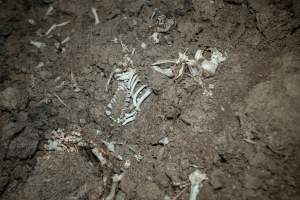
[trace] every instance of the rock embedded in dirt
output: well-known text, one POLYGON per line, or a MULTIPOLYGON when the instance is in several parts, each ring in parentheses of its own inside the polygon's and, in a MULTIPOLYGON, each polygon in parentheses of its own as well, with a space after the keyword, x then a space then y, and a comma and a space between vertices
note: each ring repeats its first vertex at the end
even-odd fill
POLYGON ((6 174, 1 174, 0 177, 0 194, 3 192, 7 185, 9 181, 9 176, 6 174))
POLYGON ((221 189, 223 186, 222 180, 223 174, 224 173, 220 170, 216 170, 211 173, 210 182, 215 190, 221 189))
POLYGON ((21 90, 14 87, 8 87, 0 93, 0 109, 11 111, 18 111, 23 109, 26 108, 29 100, 29 98, 28 94, 26 90, 21 90))
POLYGON ((140 184, 137 188, 137 194, 139 198, 139 199, 148 200, 159 200, 163 199, 164 195, 164 194, 156 184, 152 182, 145 182, 144 184, 140 184))
POLYGON ((39 140, 40 139, 39 135, 36 130, 30 127, 27 127, 17 138, 13 139, 9 146, 8 152, 7 155, 8 158, 12 158, 27 159, 34 155, 38 146, 39 140))
POLYGON ((13 29, 13 27, 12 26, 8 24, 3 24, 5 25, 1 25, 0 28, 0 38, 2 36, 3 37, 7 37, 12 33, 13 29))
POLYGON ((102 124, 105 118, 104 112, 105 114, 105 108, 102 103, 91 103, 89 107, 89 114, 92 119, 98 124, 102 124))
POLYGON ((6 125, 1 129, 0 142, 1 142, 3 146, 7 148, 7 146, 12 138, 17 134, 24 129, 25 125, 24 123, 10 122, 10 123, 6 125))

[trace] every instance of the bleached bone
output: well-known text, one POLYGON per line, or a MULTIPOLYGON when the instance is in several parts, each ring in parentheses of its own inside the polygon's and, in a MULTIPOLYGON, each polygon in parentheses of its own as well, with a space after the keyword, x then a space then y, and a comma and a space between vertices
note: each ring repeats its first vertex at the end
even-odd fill
POLYGON ((170 78, 174 77, 174 76, 173 72, 171 68, 166 68, 164 69, 157 66, 153 66, 153 69, 165 75, 170 78))
POLYGON ((151 63, 152 66, 156 65, 167 64, 169 63, 172 64, 176 63, 178 59, 169 59, 167 60, 159 60, 152 64, 151 63))
POLYGON ((94 7, 91 8, 91 9, 95 19, 95 25, 99 24, 100 23, 99 18, 97 13, 97 9, 94 7))
POLYGON ((155 44, 158 44, 160 42, 159 37, 159 33, 158 32, 154 32, 151 37, 152 37, 153 40, 155 44))
POLYGON ((120 182, 124 175, 124 173, 120 174, 121 175, 116 174, 112 177, 112 181, 113 181, 111 189, 109 195, 104 199, 107 200, 113 200, 115 196, 116 190, 119 182, 120 182))
POLYGON ((141 83, 141 80, 137 78, 130 87, 131 87, 130 90, 130 95, 133 96, 134 94, 133 93, 135 89, 135 88, 140 81, 141 83))
MULTIPOLYGON (((138 77, 135 69, 130 68, 125 72, 116 73, 115 72, 114 77, 118 82, 117 92, 123 90, 126 94, 124 102, 124 106, 121 111, 120 118, 119 116, 116 120, 111 116, 110 118, 122 125, 125 125, 135 120, 136 118, 137 112, 140 111, 140 106, 145 99, 153 92, 149 89, 145 91, 145 92, 142 96, 141 94, 141 92, 145 90, 147 87, 146 85, 142 85, 139 89, 135 91, 136 86, 142 81, 138 78, 138 77), (139 98, 138 99, 138 95, 141 95, 141 97, 139 98), (132 105, 128 104, 132 101, 132 105), (128 110, 130 110, 130 113, 128 113, 128 110)), ((106 113, 108 116, 111 115, 114 103, 113 100, 116 97, 117 93, 113 96, 113 97, 110 103, 107 107, 106 113)))
POLYGON ((49 16, 54 9, 54 7, 53 6, 49 6, 49 7, 45 15, 46 17, 49 16))
POLYGON ((224 55, 219 51, 215 48, 211 48, 210 50, 212 51, 212 55, 210 60, 205 59, 203 56, 203 51, 201 50, 197 50, 195 54, 194 59, 189 59, 185 52, 183 53, 179 53, 179 55, 178 59, 174 59, 160 60, 152 64, 154 70, 155 70, 169 77, 169 78, 173 78, 173 76, 171 76, 170 77, 172 69, 176 66, 173 64, 179 64, 181 65, 180 72, 176 78, 177 78, 182 74, 185 67, 181 66, 188 66, 188 68, 192 76, 202 75, 207 76, 213 76, 215 73, 217 68, 220 63, 226 60, 227 54, 224 55), (160 65, 164 65, 165 64, 170 64, 172 65, 167 68, 161 68, 160 65))
POLYGON ((66 21, 64 22, 63 22, 59 24, 53 24, 48 30, 45 34, 45 35, 49 35, 52 31, 58 27, 64 26, 70 23, 70 21, 66 21))
POLYGON ((100 162, 102 166, 106 164, 107 162, 107 161, 102 154, 98 149, 99 148, 96 148, 92 149, 92 152, 97 158, 100 162))
POLYGON ((68 36, 60 43, 63 44, 64 44, 70 41, 72 39, 68 36))
POLYGON ((46 47, 46 44, 41 42, 36 41, 32 41, 31 39, 30 44, 40 49, 46 47))
POLYGON ((146 88, 146 85, 142 85, 135 93, 132 97, 133 99, 133 104, 136 108, 137 106, 137 101, 138 101, 137 97, 142 90, 146 88))
POLYGON ((136 108, 138 110, 140 110, 140 106, 145 100, 145 99, 149 97, 152 92, 152 89, 150 89, 146 90, 146 91, 141 98, 138 99, 138 102, 136 108))
POLYGON ((189 176, 189 180, 191 183, 190 197, 189 200, 197 200, 197 196, 199 192, 203 185, 202 186, 202 182, 208 179, 206 174, 202 173, 201 171, 197 169, 192 173, 189 176))

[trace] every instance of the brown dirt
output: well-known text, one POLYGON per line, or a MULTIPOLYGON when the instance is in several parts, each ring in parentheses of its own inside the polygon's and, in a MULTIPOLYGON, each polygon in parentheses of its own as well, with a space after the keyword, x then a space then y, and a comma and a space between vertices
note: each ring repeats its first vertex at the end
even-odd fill
MULTIPOLYGON (((0 199, 103 199, 110 193, 112 174, 126 172, 117 189, 117 200, 126 199, 148 200, 173 198, 183 189, 177 184, 188 182, 188 175, 197 168, 208 175, 198 199, 232 199, 297 200, 300 195, 299 183, 300 113, 300 30, 300 5, 298 0, 166 0, 162 1, 122 0, 77 1, 73 0, 25 0, 21 1, 1 0, 0 6, 0 199), (156 91, 145 102, 136 120, 124 127, 110 126, 111 122, 103 113, 114 92, 114 83, 105 94, 105 85, 112 70, 123 58, 122 46, 111 41, 116 37, 135 50, 132 60, 141 79, 156 91), (228 59, 219 67, 215 76, 203 80, 212 93, 212 96, 204 95, 201 87, 187 75, 176 82, 157 73, 149 66, 158 59, 176 58, 179 52, 188 48, 188 54, 192 57, 198 48, 205 49, 215 47, 228 54, 228 59), (79 129, 84 140, 91 141, 104 151, 110 164, 102 167, 91 152, 91 147, 79 148, 77 152, 49 152, 43 148, 51 132, 61 127, 70 132, 75 128, 79 129), (163 34, 159 44, 154 44, 150 37, 155 30, 151 23, 150 17, 156 8, 163 14, 176 20, 176 25, 163 34), (124 145, 116 145, 116 151, 123 156, 124 161, 118 160, 106 149, 101 140, 120 142, 124 145), (67 21, 71 24, 55 29, 49 38, 44 34, 52 24, 67 21), (47 46, 41 50, 30 45, 30 40, 44 42, 47 46), (95 26, 91 6, 96 7, 101 21, 95 26), (128 144, 144 157, 141 161, 135 160, 128 144), (55 44, 68 36, 72 39, 63 46, 56 49, 55 44), (81 91, 75 92, 71 78, 72 72, 81 91), (170 144, 160 145, 157 141, 167 136, 170 144), (50 4, 55 8, 50 16, 44 17, 50 4), (124 169, 125 160, 130 160, 131 167, 124 169), (36 25, 29 24, 28 19, 35 19, 36 25), (56 98, 55 93, 61 98, 67 107, 56 98), (148 45, 146 49, 141 48, 142 41, 148 45), (35 67, 41 62, 45 63, 43 67, 35 67)), ((188 199, 190 192, 187 188, 178 199, 188 199)))

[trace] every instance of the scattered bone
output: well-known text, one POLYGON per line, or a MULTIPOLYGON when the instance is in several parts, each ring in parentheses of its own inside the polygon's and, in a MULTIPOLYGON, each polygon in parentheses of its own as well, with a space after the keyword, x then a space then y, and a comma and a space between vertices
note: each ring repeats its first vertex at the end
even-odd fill
POLYGON ((49 6, 49 7, 45 15, 46 17, 50 15, 54 9, 54 7, 53 6, 49 6))
POLYGON ((41 42, 36 41, 32 41, 31 39, 30 44, 40 49, 43 48, 47 47, 46 46, 46 44, 41 42))
POLYGON ((134 153, 134 157, 139 163, 143 158, 143 156, 137 152, 136 152, 134 148, 130 146, 127 147, 129 147, 129 151, 130 150, 134 153))
POLYGON ((112 177, 112 181, 113 181, 111 189, 109 195, 104 199, 107 200, 113 200, 115 196, 117 187, 119 182, 120 182, 124 175, 124 173, 123 173, 119 175, 117 174, 116 174, 112 177))
POLYGON ((57 130, 53 130, 50 135, 51 137, 48 141, 48 143, 44 146, 46 150, 51 151, 61 151, 74 152, 78 152, 78 150, 76 146, 80 146, 84 147, 88 146, 88 143, 84 141, 79 131, 81 130, 78 128, 68 133, 66 133, 64 129, 58 128, 57 130))
POLYGON ((107 162, 107 161, 102 154, 98 149, 99 148, 94 148, 93 147, 92 152, 97 158, 100 162, 103 167, 107 162))
POLYGON ((105 86, 105 92, 108 92, 108 88, 111 81, 115 72, 115 70, 113 70, 110 74, 105 86))
POLYGON ((174 76, 172 69, 168 68, 166 68, 164 69, 157 66, 153 66, 153 69, 165 75, 170 78, 173 78, 174 76))
POLYGON ((36 66, 36 69, 39 69, 45 66, 46 65, 42 62, 38 62, 40 63, 36 66))
POLYGON ((72 87, 73 87, 75 92, 77 92, 81 91, 78 85, 74 75, 72 71, 71 73, 71 77, 72 87))
MULTIPOLYGON (((180 53, 178 59, 176 59, 160 60, 152 64, 154 70, 155 70, 169 77, 170 78, 175 76, 175 80, 182 76, 186 68, 189 70, 190 74, 194 77, 200 75, 202 75, 206 77, 213 76, 215 73, 217 68, 220 63, 226 60, 226 56, 225 56, 215 48, 212 48, 212 55, 210 60, 206 60, 203 56, 203 51, 201 50, 197 50, 196 55, 195 53, 194 59, 189 59, 186 53, 180 53), (168 68, 162 68, 162 65, 169 65, 168 68), (178 70, 178 72, 176 76, 173 74, 178 70), (179 67, 179 71, 177 68, 179 67)), ((199 82, 202 83, 202 81, 199 82)))
POLYGON ((48 30, 45 34, 45 35, 49 35, 52 31, 58 27, 61 27, 66 25, 70 23, 70 21, 67 21, 63 22, 59 24, 53 24, 48 30))
POLYGON ((99 18, 97 13, 97 9, 94 7, 91 8, 91 9, 95 19, 95 25, 99 24, 100 23, 99 18))
POLYGON ((169 140, 168 137, 163 137, 163 138, 159 140, 159 144, 165 145, 169 144, 169 140))
POLYGON ((199 170, 198 169, 189 175, 189 180, 191 184, 191 187, 190 196, 189 200, 197 200, 197 196, 199 192, 203 185, 202 184, 203 181, 208 180, 207 175, 203 173, 199 170))
POLYGON ((141 44, 141 48, 146 49, 147 47, 147 46, 143 41, 141 44))
POLYGON ((152 92, 152 89, 149 89, 146 85, 142 85, 137 89, 136 90, 137 86, 141 81, 138 77, 136 73, 135 69, 129 68, 127 71, 123 72, 119 69, 114 70, 114 73, 115 72, 113 77, 118 81, 118 86, 117 91, 107 106, 106 113, 109 117, 111 114, 113 109, 113 105, 116 103, 116 99, 119 93, 124 92, 125 90, 126 96, 124 103, 124 106, 121 113, 118 118, 114 118, 112 115, 111 118, 112 120, 124 126, 125 125, 135 120, 136 118, 137 113, 140 111, 140 107, 143 102, 149 97, 152 92), (133 103, 130 107, 129 103, 131 102, 133 103))
POLYGON ((36 23, 34 19, 28 19, 28 23, 32 25, 36 25, 36 23))
POLYGON ((102 143, 105 144, 105 145, 109 151, 114 152, 115 152, 115 145, 114 147, 115 143, 116 142, 107 142, 103 140, 102 139, 102 143))
POLYGON ((54 95, 66 108, 70 109, 70 107, 64 103, 64 102, 55 92, 54 95))
POLYGON ((156 45, 157 44, 160 42, 159 36, 159 33, 158 32, 154 32, 151 37, 156 45))
POLYGON ((204 71, 204 75, 208 77, 214 75, 219 64, 224 61, 226 60, 226 55, 222 55, 222 53, 215 48, 210 49, 212 50, 211 60, 210 61, 205 59, 204 60, 201 65, 201 67, 204 71))
POLYGON ((71 39, 68 35, 61 43, 62 45, 70 41, 71 39))

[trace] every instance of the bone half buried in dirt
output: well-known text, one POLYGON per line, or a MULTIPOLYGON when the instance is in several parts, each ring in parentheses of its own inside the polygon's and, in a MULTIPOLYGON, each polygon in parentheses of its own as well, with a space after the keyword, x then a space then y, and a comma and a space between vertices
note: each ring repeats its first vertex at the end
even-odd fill
POLYGON ((107 117, 108 115, 112 121, 123 126, 135 120, 138 114, 141 110, 141 105, 150 95, 153 91, 147 85, 143 84, 141 80, 136 73, 136 69, 128 68, 128 70, 124 71, 117 69, 114 72, 114 77, 117 81, 118 86, 115 94, 112 98, 110 102, 107 106, 106 113, 107 117), (122 108, 120 113, 117 113, 115 117, 113 114, 115 105, 120 97, 124 99, 122 108), (125 99, 124 97, 125 94, 125 99))
POLYGON ((214 76, 218 67, 220 63, 224 62, 227 58, 227 54, 224 55, 219 51, 215 48, 210 48, 212 55, 211 53, 211 58, 210 60, 206 59, 203 55, 203 50, 197 50, 193 59, 189 59, 187 55, 186 56, 186 52, 184 53, 179 53, 179 57, 176 59, 171 59, 159 60, 156 62, 152 64, 152 66, 154 70, 159 72, 170 78, 176 77, 174 78, 177 79, 183 75, 185 68, 189 68, 188 69, 190 73, 193 77, 200 75, 206 77, 214 76))

